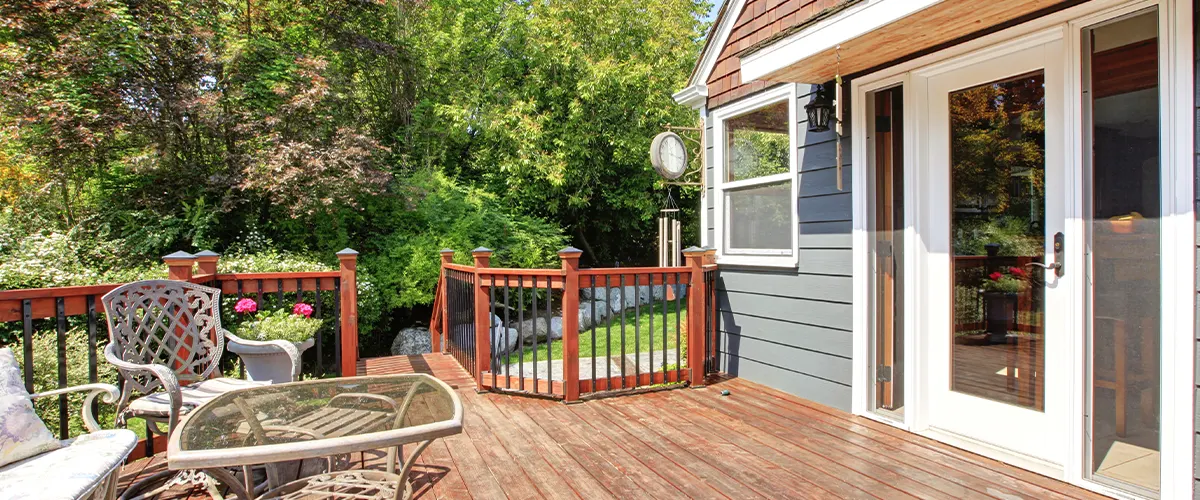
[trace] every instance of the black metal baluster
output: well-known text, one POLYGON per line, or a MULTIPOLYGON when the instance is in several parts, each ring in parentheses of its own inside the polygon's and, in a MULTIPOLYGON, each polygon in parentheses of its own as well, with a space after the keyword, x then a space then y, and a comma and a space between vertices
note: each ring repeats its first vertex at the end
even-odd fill
MULTIPOLYGON (((668 351, 667 353, 668 337, 668 322, 667 318, 668 312, 668 300, 667 296, 668 286, 667 272, 662 273, 662 314, 661 314, 663 326, 662 327, 662 344, 664 351, 662 355, 662 363, 663 381, 666 382, 668 351)), ((678 344, 675 349, 678 350, 678 344)))
POLYGON ((634 319, 635 333, 634 337, 635 359, 634 365, 635 377, 633 380, 633 387, 640 386, 640 298, 639 277, 636 273, 633 277, 633 286, 635 297, 635 315, 634 319))
MULTIPOLYGON (((654 332, 655 318, 654 309, 655 303, 653 297, 653 284, 654 278, 653 274, 648 274, 648 297, 650 310, 648 338, 649 344, 649 358, 648 369, 650 384, 653 384, 654 365, 654 332)), ((639 294, 639 303, 640 301, 640 292, 639 294)))
MULTIPOLYGON (((675 272, 675 284, 673 289, 675 296, 676 328, 676 381, 681 381, 681 353, 682 349, 680 336, 681 338, 681 297, 682 295, 679 284, 680 280, 680 274, 675 272)), ((689 347, 694 348, 694 346, 689 347)))
POLYGON ((469 278, 471 286, 469 287, 471 318, 472 318, 470 332, 468 339, 469 346, 468 353, 471 368, 470 372, 477 375, 477 348, 476 343, 478 336, 477 325, 474 319, 477 312, 475 309, 476 305, 475 298, 475 292, 477 284, 478 276, 473 274, 469 278))
POLYGON ((284 288, 283 279, 277 279, 277 306, 282 308, 285 307, 284 292, 284 288))
MULTIPOLYGON (((90 383, 98 383, 97 351, 97 340, 96 336, 97 332, 95 302, 96 297, 93 295, 86 296, 87 318, 88 340, 88 375, 90 383)), ((92 405, 92 411, 93 415, 98 415, 98 401, 93 400, 92 405)))
MULTIPOLYGON (((510 289, 508 279, 506 276, 503 296, 504 300, 504 317, 503 319, 504 345, 507 349, 510 339, 508 326, 510 323, 510 309, 509 305, 510 289)), ((511 389, 510 366, 511 352, 507 352, 504 362, 505 389, 511 389)))
POLYGON ((626 350, 625 335, 626 323, 624 305, 626 300, 625 275, 621 274, 619 280, 619 284, 621 292, 620 295, 621 302, 620 307, 620 345, 621 367, 620 373, 621 379, 621 385, 622 389, 626 388, 626 378, 627 374, 626 361, 626 350))
POLYGON ((489 309, 489 328, 488 337, 491 344, 489 366, 492 373, 492 387, 496 389, 497 373, 499 370, 499 359, 500 353, 496 342, 497 338, 495 320, 496 317, 495 312, 495 283, 493 279, 493 286, 489 286, 489 296, 490 300, 489 309))
POLYGON ((243 297, 243 282, 242 280, 238 280, 236 281, 237 287, 237 293, 236 297, 239 302, 243 297))
MULTIPOLYGON (((304 302, 303 293, 304 293, 303 284, 303 280, 297 277, 296 282, 295 303, 299 304, 300 303, 304 302)), ((316 358, 316 363, 317 367, 315 371, 318 375, 315 376, 320 377, 319 373, 320 357, 316 358)), ((301 371, 301 379, 303 376, 303 371, 301 371)), ((302 358, 304 353, 302 352, 302 358)), ((316 342, 314 339, 314 343, 316 342)))
POLYGON ((611 329, 613 318, 613 313, 611 310, 611 298, 612 290, 610 281, 611 275, 605 274, 605 287, 606 291, 605 300, 605 306, 608 311, 606 322, 606 333, 605 337, 606 343, 605 350, 606 356, 605 361, 606 379, 605 390, 610 390, 611 378, 612 378, 611 371, 612 366, 611 359, 611 329))
MULTIPOLYGON (((547 335, 546 343, 547 351, 545 358, 547 365, 547 374, 546 379, 548 388, 546 393, 553 395, 553 376, 551 356, 551 350, 553 341, 551 334, 552 312, 551 306, 552 304, 552 277, 546 277, 546 289, 547 295, 546 299, 547 335)), ((534 366, 536 372, 536 362, 534 366)))
MULTIPOLYGON (((537 297, 538 291, 538 280, 535 275, 533 278, 532 293, 533 330, 533 338, 534 342, 533 347, 532 370, 533 390, 534 394, 538 392, 538 378, 536 373, 538 358, 538 315, 537 297)), ((549 318, 547 318, 547 334, 549 339, 549 318)))
MULTIPOLYGON (((317 330, 315 341, 317 363, 315 369, 317 378, 321 378, 324 372, 323 353, 323 326, 317 330)), ((315 317, 323 320, 322 303, 321 278, 317 277, 315 281, 314 312, 315 317)))
POLYGON ((596 275, 590 276, 591 284, 591 302, 590 306, 591 322, 590 332, 591 334, 591 375, 593 392, 595 390, 596 368, 596 330, 597 326, 596 321, 596 275))
MULTIPOLYGON (((518 390, 524 391, 524 368, 523 364, 524 344, 524 293, 523 276, 518 276, 518 302, 519 306, 518 315, 518 343, 520 344, 518 353, 518 390)), ((536 319, 533 324, 536 338, 536 319)))
MULTIPOLYGON (((66 337, 67 329, 66 325, 65 304, 63 297, 57 297, 55 301, 56 309, 56 322, 58 367, 58 388, 67 388, 67 368, 66 337)), ((59 395, 58 399, 59 413, 59 429, 60 439, 69 439, 69 427, 68 423, 69 413, 67 395, 59 395)))
POLYGON ((341 334, 340 307, 340 278, 334 278, 333 299, 333 309, 334 331, 335 366, 337 369, 338 376, 348 376, 346 374, 341 373, 341 345, 340 338, 341 334))
POLYGON ((257 309, 261 310, 263 308, 264 300, 264 281, 261 279, 257 279, 257 286, 256 301, 257 309))
POLYGON ((25 298, 22 302, 23 334, 23 340, 24 360, 23 367, 26 389, 28 393, 32 393, 36 392, 34 388, 33 339, 32 337, 33 333, 31 301, 25 298))

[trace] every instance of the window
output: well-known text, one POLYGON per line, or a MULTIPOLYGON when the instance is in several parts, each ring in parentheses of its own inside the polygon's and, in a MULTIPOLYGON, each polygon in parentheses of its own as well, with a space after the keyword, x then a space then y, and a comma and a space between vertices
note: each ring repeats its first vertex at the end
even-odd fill
POLYGON ((715 230, 719 263, 786 267, 795 266, 797 242, 795 145, 796 109, 796 85, 783 85, 714 111, 715 155, 715 230))

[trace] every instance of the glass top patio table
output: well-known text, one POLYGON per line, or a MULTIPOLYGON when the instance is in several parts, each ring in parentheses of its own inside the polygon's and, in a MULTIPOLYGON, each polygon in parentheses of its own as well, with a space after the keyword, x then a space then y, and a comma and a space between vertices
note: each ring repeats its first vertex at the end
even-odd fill
POLYGON ((218 396, 185 416, 170 437, 167 455, 169 469, 175 470, 250 465, 327 456, 389 447, 429 440, 462 432, 462 406, 458 395, 442 381, 425 374, 408 374, 312 380, 241 389, 218 396))

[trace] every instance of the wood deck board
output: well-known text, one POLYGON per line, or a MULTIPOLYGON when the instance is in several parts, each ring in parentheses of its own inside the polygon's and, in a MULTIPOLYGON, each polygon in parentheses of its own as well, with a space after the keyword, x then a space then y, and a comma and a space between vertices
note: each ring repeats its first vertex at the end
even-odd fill
MULTIPOLYGON (((424 355, 360 360, 360 374, 429 373, 455 387, 465 406, 464 434, 434 441, 414 469, 416 497, 426 499, 557 498, 907 498, 990 498, 1093 499, 1099 495, 879 423, 740 379, 721 380, 704 389, 682 389, 596 400, 574 405, 517 396, 475 392, 473 381, 449 355, 424 355), (730 389, 730 396, 720 396, 721 389, 730 389)), ((162 453, 151 459, 126 465, 122 484, 164 468, 162 453)), ((353 466, 382 469, 386 460, 381 452, 351 456, 353 466)), ((200 488, 172 490, 159 498, 207 499, 207 493, 200 488)), ((427 411, 416 401, 412 411, 427 411)))

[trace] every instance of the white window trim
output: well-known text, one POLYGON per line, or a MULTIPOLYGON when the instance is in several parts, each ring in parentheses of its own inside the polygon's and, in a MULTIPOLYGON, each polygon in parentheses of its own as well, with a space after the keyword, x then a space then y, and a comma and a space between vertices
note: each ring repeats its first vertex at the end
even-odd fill
POLYGON ((795 83, 777 86, 710 112, 713 123, 714 163, 714 190, 712 203, 714 207, 714 245, 717 249, 717 264, 793 268, 798 265, 798 174, 797 155, 798 87, 795 83), (789 145, 789 172, 780 174, 730 182, 725 182, 725 121, 769 105, 788 101, 789 115, 788 125, 789 145), (727 246, 727 236, 724 230, 728 217, 725 211, 725 191, 777 182, 791 181, 791 247, 785 250, 741 249, 730 251, 727 246))

